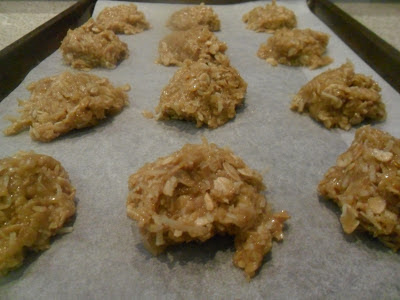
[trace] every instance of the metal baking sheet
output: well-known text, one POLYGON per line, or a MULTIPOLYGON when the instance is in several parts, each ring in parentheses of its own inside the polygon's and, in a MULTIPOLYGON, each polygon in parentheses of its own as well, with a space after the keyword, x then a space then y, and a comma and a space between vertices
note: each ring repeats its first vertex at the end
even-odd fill
MULTIPOLYGON (((331 37, 327 53, 336 60, 329 67, 311 71, 307 69, 281 66, 273 67, 256 57, 257 48, 271 35, 246 30, 241 18, 244 13, 266 1, 212 6, 221 19, 222 29, 215 34, 228 45, 227 55, 249 85, 244 106, 239 109, 235 119, 214 130, 195 128, 194 124, 178 121, 160 122, 142 117, 142 110, 153 110, 158 103, 160 92, 178 68, 156 65, 158 41, 170 31, 164 26, 168 16, 185 5, 177 4, 137 3, 152 25, 152 29, 133 36, 119 36, 130 48, 130 57, 113 70, 95 69, 90 73, 109 78, 115 85, 131 84, 132 88, 129 93, 130 105, 119 114, 96 127, 73 132, 50 143, 40 143, 31 140, 27 131, 11 137, 0 136, 0 157, 9 156, 20 150, 31 150, 52 156, 60 161, 68 172, 76 189, 77 215, 73 223, 74 231, 53 240, 51 248, 45 252, 29 255, 23 267, 0 279, 0 298, 9 299, 43 298, 48 299, 107 299, 111 298, 176 299, 194 298, 199 299, 271 299, 349 298, 356 299, 397 298, 399 294, 400 257, 365 234, 344 235, 339 222, 339 210, 330 202, 318 197, 316 186, 326 170, 335 163, 336 157, 347 148, 353 138, 355 129, 345 132, 339 129, 328 130, 305 115, 294 113, 289 108, 291 97, 309 80, 326 69, 336 67, 350 59, 355 65, 356 71, 372 76, 381 86, 383 100, 387 106, 388 120, 374 125, 400 138, 400 95, 366 64, 311 12, 304 1, 279 1, 297 14, 299 28, 310 28, 329 33, 331 37), (155 257, 144 249, 136 225, 126 216, 125 203, 128 191, 127 178, 145 163, 178 150, 186 143, 200 143, 202 136, 221 146, 228 146, 251 167, 265 174, 264 181, 268 188, 266 196, 275 210, 286 209, 292 217, 287 223, 284 241, 273 246, 257 276, 247 283, 241 270, 234 267, 232 261, 234 250, 232 240, 226 237, 214 239, 202 245, 188 244, 173 248, 165 254, 155 257)), ((71 69, 62 62, 61 54, 58 50, 32 70, 19 87, 0 103, 0 128, 4 129, 9 124, 3 116, 16 114, 18 98, 29 99, 29 93, 25 88, 30 82, 71 69)), ((120 4, 114 1, 97 2, 94 16, 105 6, 120 4)))

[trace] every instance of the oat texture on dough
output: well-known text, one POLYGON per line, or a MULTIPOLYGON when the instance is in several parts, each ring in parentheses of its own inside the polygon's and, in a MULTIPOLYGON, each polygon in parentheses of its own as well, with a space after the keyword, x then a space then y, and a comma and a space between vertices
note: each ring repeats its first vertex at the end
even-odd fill
POLYGON ((319 193, 325 197, 332 199, 342 210, 340 221, 345 232, 349 234, 357 230, 365 231, 377 238, 387 246, 396 252, 400 247, 400 140, 385 132, 373 128, 368 125, 357 130, 352 144, 349 149, 338 157, 336 164, 328 170, 318 187, 319 193))
POLYGON ((102 67, 112 69, 116 67, 118 63, 127 58, 129 54, 129 51, 126 43, 122 42, 114 32, 110 30, 106 30, 99 26, 91 19, 80 27, 73 30, 68 30, 66 37, 64 38, 60 47, 65 63, 66 63, 74 68, 84 70, 89 70, 96 67, 102 67))
POLYGON ((254 276, 257 270, 261 265, 264 257, 271 249, 273 240, 279 241, 283 239, 283 226, 289 215, 284 211, 273 213, 263 194, 265 187, 262 182, 262 178, 259 173, 247 167, 245 163, 230 150, 226 148, 221 148, 204 140, 202 144, 187 144, 180 150, 168 156, 160 158, 154 162, 146 164, 129 178, 129 193, 127 201, 127 212, 129 217, 137 221, 147 249, 154 254, 158 254, 164 251, 170 245, 194 241, 203 242, 216 235, 234 235, 236 251, 234 255, 233 262, 237 267, 242 268, 249 278, 254 276))
POLYGON ((210 62, 196 61, 198 62, 186 61, 184 66, 178 70, 168 84, 163 90, 160 97, 160 101, 156 109, 157 119, 162 120, 174 119, 191 121, 195 122, 197 127, 206 125, 210 128, 215 128, 224 124, 236 116, 236 107, 242 104, 247 88, 247 84, 241 77, 237 70, 229 65, 215 64, 210 62))
POLYGON ((143 13, 136 8, 138 7, 134 4, 127 5, 119 5, 111 7, 106 7, 101 11, 96 19, 97 24, 105 29, 111 30, 115 33, 127 34, 130 35, 139 33, 150 28, 150 25, 147 21, 143 13))
POLYGON ((339 127, 342 129, 349 130, 353 126, 362 122, 366 119, 370 120, 381 121, 386 118, 385 104, 381 101, 380 88, 376 82, 369 77, 362 74, 355 74, 353 63, 347 62, 338 68, 324 72, 313 79, 301 88, 299 92, 294 96, 291 105, 291 109, 301 113, 308 112, 311 117, 318 121, 323 123, 326 128, 339 127))
POLYGON ((258 32, 267 32, 271 33, 278 29, 282 28, 286 28, 290 29, 296 27, 297 23, 295 13, 286 7, 277 5, 275 0, 273 0, 271 4, 268 4, 264 7, 259 6, 244 14, 242 18, 243 22, 247 23, 246 28, 258 32))
POLYGON ((199 25, 206 26, 208 27, 210 31, 220 31, 220 21, 218 16, 211 7, 207 6, 206 7, 203 3, 196 6, 192 6, 186 7, 180 10, 173 13, 170 17, 167 22, 167 27, 173 30, 187 30, 191 28, 196 27, 199 25))
POLYGON ((311 69, 315 69, 330 64, 333 60, 329 57, 324 55, 330 37, 327 34, 309 29, 288 29, 284 28, 275 31, 274 35, 269 38, 266 43, 262 43, 257 53, 259 58, 264 59, 273 66, 280 64, 291 66, 306 66, 311 69))
POLYGON ((49 156, 28 152, 19 152, 12 157, 0 159, 0 276, 5 274, 21 265, 27 250, 42 251, 50 247, 49 239, 60 231, 67 220, 75 214, 75 204, 74 200, 75 190, 71 184, 67 173, 58 161, 49 156))
POLYGON ((199 26, 183 31, 175 31, 168 35, 160 41, 158 50, 159 54, 158 63, 168 66, 171 65, 175 65, 182 66, 184 61, 187 59, 194 61, 200 60, 200 59, 217 63, 226 63, 230 61, 224 53, 227 49, 226 43, 219 41, 217 37, 206 26, 199 26))
POLYGON ((4 132, 7 135, 14 135, 29 127, 30 127, 30 135, 32 139, 44 142, 48 142, 72 130, 93 126, 99 123, 99 121, 122 110, 124 106, 128 104, 128 97, 126 91, 130 89, 129 85, 116 88, 105 78, 101 78, 95 75, 84 73, 75 73, 65 72, 61 74, 44 78, 36 82, 31 83, 27 88, 31 93, 30 99, 26 101, 19 101, 19 106, 20 118, 9 118, 12 123, 4 132))

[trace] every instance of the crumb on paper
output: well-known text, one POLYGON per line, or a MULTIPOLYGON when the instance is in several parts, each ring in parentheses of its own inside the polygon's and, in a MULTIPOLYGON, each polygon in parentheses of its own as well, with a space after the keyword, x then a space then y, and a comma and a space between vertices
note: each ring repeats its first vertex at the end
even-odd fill
POLYGON ((64 231, 63 226, 68 219, 75 214, 75 204, 74 199, 75 189, 71 184, 67 173, 58 161, 49 156, 22 151, 11 157, 0 159, 0 275, 6 275, 9 271, 19 267, 22 263, 27 250, 42 251, 50 247, 50 237, 64 231))
POLYGON ((355 74, 353 63, 347 62, 338 68, 326 71, 317 76, 301 88, 299 92, 293 98, 291 105, 291 109, 301 113, 308 112, 311 117, 320 122, 327 128, 338 127, 345 130, 349 130, 352 126, 362 123, 365 119, 377 121, 383 121, 386 117, 385 104, 381 101, 380 88, 376 82, 369 77, 362 74, 355 74))
POLYGON ((330 37, 327 34, 309 29, 299 30, 301 29, 288 29, 285 28, 275 31, 274 35, 269 38, 266 43, 262 43, 257 53, 258 57, 265 60, 275 67, 278 63, 290 66, 306 66, 311 69, 315 69, 330 64, 333 60, 329 57, 324 55, 330 37))
POLYGON ((400 212, 399 208, 400 200, 400 140, 387 133, 366 125, 356 131, 354 140, 348 150, 339 156, 335 165, 328 170, 318 186, 319 193, 325 197, 332 199, 342 210, 340 221, 345 232, 349 234, 358 229, 365 231, 377 238, 388 247, 395 251, 400 248, 400 212))
POLYGON ((26 101, 19 101, 19 107, 20 117, 9 119, 13 123, 3 132, 7 135, 14 135, 29 127, 30 127, 30 135, 32 139, 44 142, 48 142, 74 129, 79 129, 96 125, 101 120, 108 116, 116 114, 122 110, 124 106, 128 104, 128 97, 126 92, 130 89, 129 84, 116 88, 105 78, 101 78, 95 75, 84 73, 71 73, 67 71, 58 75, 44 78, 36 82, 31 83, 27 88, 31 93, 30 99, 26 101))
POLYGON ((149 251, 156 255, 165 251, 168 246, 192 241, 203 242, 216 235, 234 235, 236 251, 233 260, 234 265, 244 270, 248 278, 253 277, 261 265, 264 257, 271 249, 273 240, 279 241, 283 239, 283 229, 284 223, 289 217, 288 213, 284 211, 273 213, 263 194, 265 187, 262 182, 262 177, 258 172, 247 167, 245 163, 230 150, 226 148, 220 148, 204 139, 202 144, 187 144, 180 150, 168 156, 159 158, 154 162, 146 164, 129 178, 129 193, 127 201, 127 213, 129 217, 137 221, 146 247, 149 251))

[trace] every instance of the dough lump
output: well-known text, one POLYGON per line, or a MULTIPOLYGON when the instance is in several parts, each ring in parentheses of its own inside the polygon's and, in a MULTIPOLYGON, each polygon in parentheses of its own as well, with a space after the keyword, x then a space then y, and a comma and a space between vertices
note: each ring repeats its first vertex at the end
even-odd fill
POLYGON ((236 107, 242 104, 247 88, 247 84, 241 77, 237 70, 229 65, 215 64, 210 62, 196 61, 198 62, 186 61, 184 66, 177 71, 169 83, 161 93, 159 105, 156 107, 157 119, 161 120, 168 119, 175 119, 192 121, 196 122, 196 126, 199 127, 206 125, 211 128, 215 128, 224 124, 229 120, 235 117, 236 113, 236 107))
POLYGON ((211 7, 205 6, 203 2, 202 4, 195 6, 186 7, 174 13, 170 17, 167 22, 167 27, 173 30, 187 30, 191 28, 196 27, 199 25, 207 26, 210 31, 220 31, 220 21, 217 14, 213 10, 211 7))
POLYGON ((218 40, 218 39, 207 27, 199 26, 183 31, 177 31, 173 32, 160 41, 158 50, 159 52, 159 58, 157 62, 167 66, 174 65, 182 66, 184 61, 187 59, 194 61, 201 59, 213 62, 227 62, 230 60, 224 54, 227 49, 226 44, 218 40))
POLYGON ((328 170, 319 184, 318 189, 320 194, 333 200, 342 210, 340 221, 345 232, 349 234, 357 230, 366 231, 394 251, 400 250, 400 140, 383 131, 373 128, 368 125, 360 128, 356 131, 354 140, 349 149, 338 157, 335 165, 328 170))
POLYGON ((283 239, 283 224, 290 216, 284 211, 273 213, 263 194, 265 187, 262 182, 262 178, 259 173, 247 167, 245 163, 230 150, 226 148, 219 148, 214 144, 210 144, 204 139, 202 144, 187 144, 180 150, 168 156, 160 158, 151 163, 147 163, 129 178, 129 193, 127 201, 127 212, 129 217, 137 221, 146 247, 155 255, 165 251, 168 246, 192 241, 203 242, 216 235, 234 235, 236 251, 232 262, 244 271, 249 278, 254 276, 257 270, 261 265, 264 257, 271 249, 273 240, 279 241, 283 239))
POLYGON ((16 156, 0 159, 0 276, 5 274, 21 265, 27 250, 41 251, 50 247, 49 243, 50 237, 60 232, 65 222, 76 213, 74 200, 75 190, 71 184, 67 173, 58 161, 49 156, 28 152, 18 152, 16 156))
POLYGON ((283 6, 278 6, 275 0, 273 0, 271 4, 267 4, 264 8, 260 6, 253 9, 242 17, 243 22, 247 23, 246 28, 258 32, 273 32, 276 30, 284 27, 290 29, 296 27, 297 22, 295 14, 289 9, 283 6))
POLYGON ((74 129, 78 129, 93 126, 106 117, 118 113, 128 102, 128 97, 126 91, 130 89, 129 85, 117 88, 113 87, 108 79, 85 73, 75 73, 65 72, 61 74, 44 78, 36 82, 31 83, 27 88, 31 93, 31 98, 27 101, 19 101, 21 117, 17 118, 9 118, 13 123, 3 132, 7 135, 12 135, 16 134, 30 126, 30 135, 32 139, 44 142, 50 141, 74 129))
POLYGON ((127 44, 123 42, 110 30, 106 30, 99 26, 91 19, 80 27, 73 30, 69 30, 60 47, 64 60, 66 63, 74 68, 84 70, 89 70, 96 67, 102 67, 112 69, 116 67, 118 63, 127 58, 129 54, 127 44))
POLYGON ((150 28, 150 26, 142 12, 137 10, 137 6, 134 4, 130 4, 128 5, 119 5, 111 7, 107 7, 102 10, 99 14, 96 20, 98 25, 115 33, 121 33, 130 35, 139 33, 145 30, 150 28))
POLYGON ((300 89, 296 96, 292 99, 291 109, 300 112, 308 112, 312 118, 323 123, 325 127, 330 128, 338 126, 342 129, 348 130, 353 126, 362 122, 366 119, 380 121, 386 118, 385 104, 381 101, 380 88, 376 82, 369 77, 354 72, 354 66, 350 61, 338 68, 324 72, 317 76, 300 89))
POLYGON ((267 42, 261 45, 257 53, 258 57, 264 59, 273 66, 277 66, 278 63, 290 66, 307 66, 311 69, 315 69, 326 65, 332 62, 331 58, 327 56, 323 56, 326 50, 326 47, 329 41, 329 37, 327 34, 309 29, 299 30, 301 29, 288 29, 284 28, 275 31, 274 35, 267 40, 267 42))

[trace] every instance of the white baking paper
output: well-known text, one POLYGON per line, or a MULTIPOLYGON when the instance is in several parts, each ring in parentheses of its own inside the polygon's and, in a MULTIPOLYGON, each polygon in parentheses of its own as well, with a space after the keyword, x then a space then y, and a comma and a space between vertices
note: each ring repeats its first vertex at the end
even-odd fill
MULTIPOLYGON (((228 45, 227 54, 248 84, 247 96, 235 119, 214 130, 196 128, 194 124, 181 121, 160 122, 142 117, 142 110, 153 110, 158 103, 160 92, 178 68, 156 65, 158 43, 169 31, 165 26, 168 16, 185 5, 137 3, 139 10, 143 11, 153 28, 135 36, 119 35, 129 45, 130 57, 113 70, 95 69, 90 73, 109 78, 115 85, 131 84, 132 88, 129 93, 130 105, 119 114, 96 127, 73 132, 48 143, 33 142, 26 131, 10 138, 0 134, 0 157, 10 156, 20 150, 31 150, 52 156, 61 162, 67 171, 76 190, 77 213, 73 232, 54 239, 49 250, 28 256, 24 265, 0 280, 0 299, 358 299, 399 298, 400 257, 365 234, 344 235, 339 222, 339 209, 329 201, 319 198, 316 188, 324 173, 352 141, 355 129, 346 132, 339 129, 328 130, 307 116, 289 110, 291 98, 307 81, 328 68, 338 67, 348 59, 354 63, 357 71, 371 76, 382 86, 382 97, 387 107, 388 117, 385 122, 373 125, 400 138, 400 96, 337 37, 316 17, 309 11, 305 1, 278 1, 296 13, 299 28, 310 28, 331 34, 328 53, 336 61, 327 67, 311 71, 306 68, 281 66, 273 67, 256 56, 257 48, 271 35, 247 30, 241 19, 242 15, 265 1, 233 5, 212 6, 221 19, 222 29, 215 34, 228 45), (135 223, 126 216, 125 203, 128 191, 127 178, 145 163, 178 150, 186 143, 201 143, 201 135, 221 146, 228 146, 250 166, 265 174, 264 181, 268 188, 266 196, 276 210, 287 210, 292 217, 286 224, 284 241, 273 246, 258 274, 250 282, 246 281, 243 271, 232 265, 234 247, 230 237, 216 238, 202 245, 188 244, 171 249, 165 254, 155 257, 145 250, 135 223)), ((23 83, 0 104, 0 130, 10 125, 3 116, 16 114, 18 98, 29 99, 29 93, 25 88, 30 82, 72 69, 64 63, 58 50, 28 74, 23 83)), ((114 1, 97 3, 94 16, 104 7, 120 4, 114 1)))

